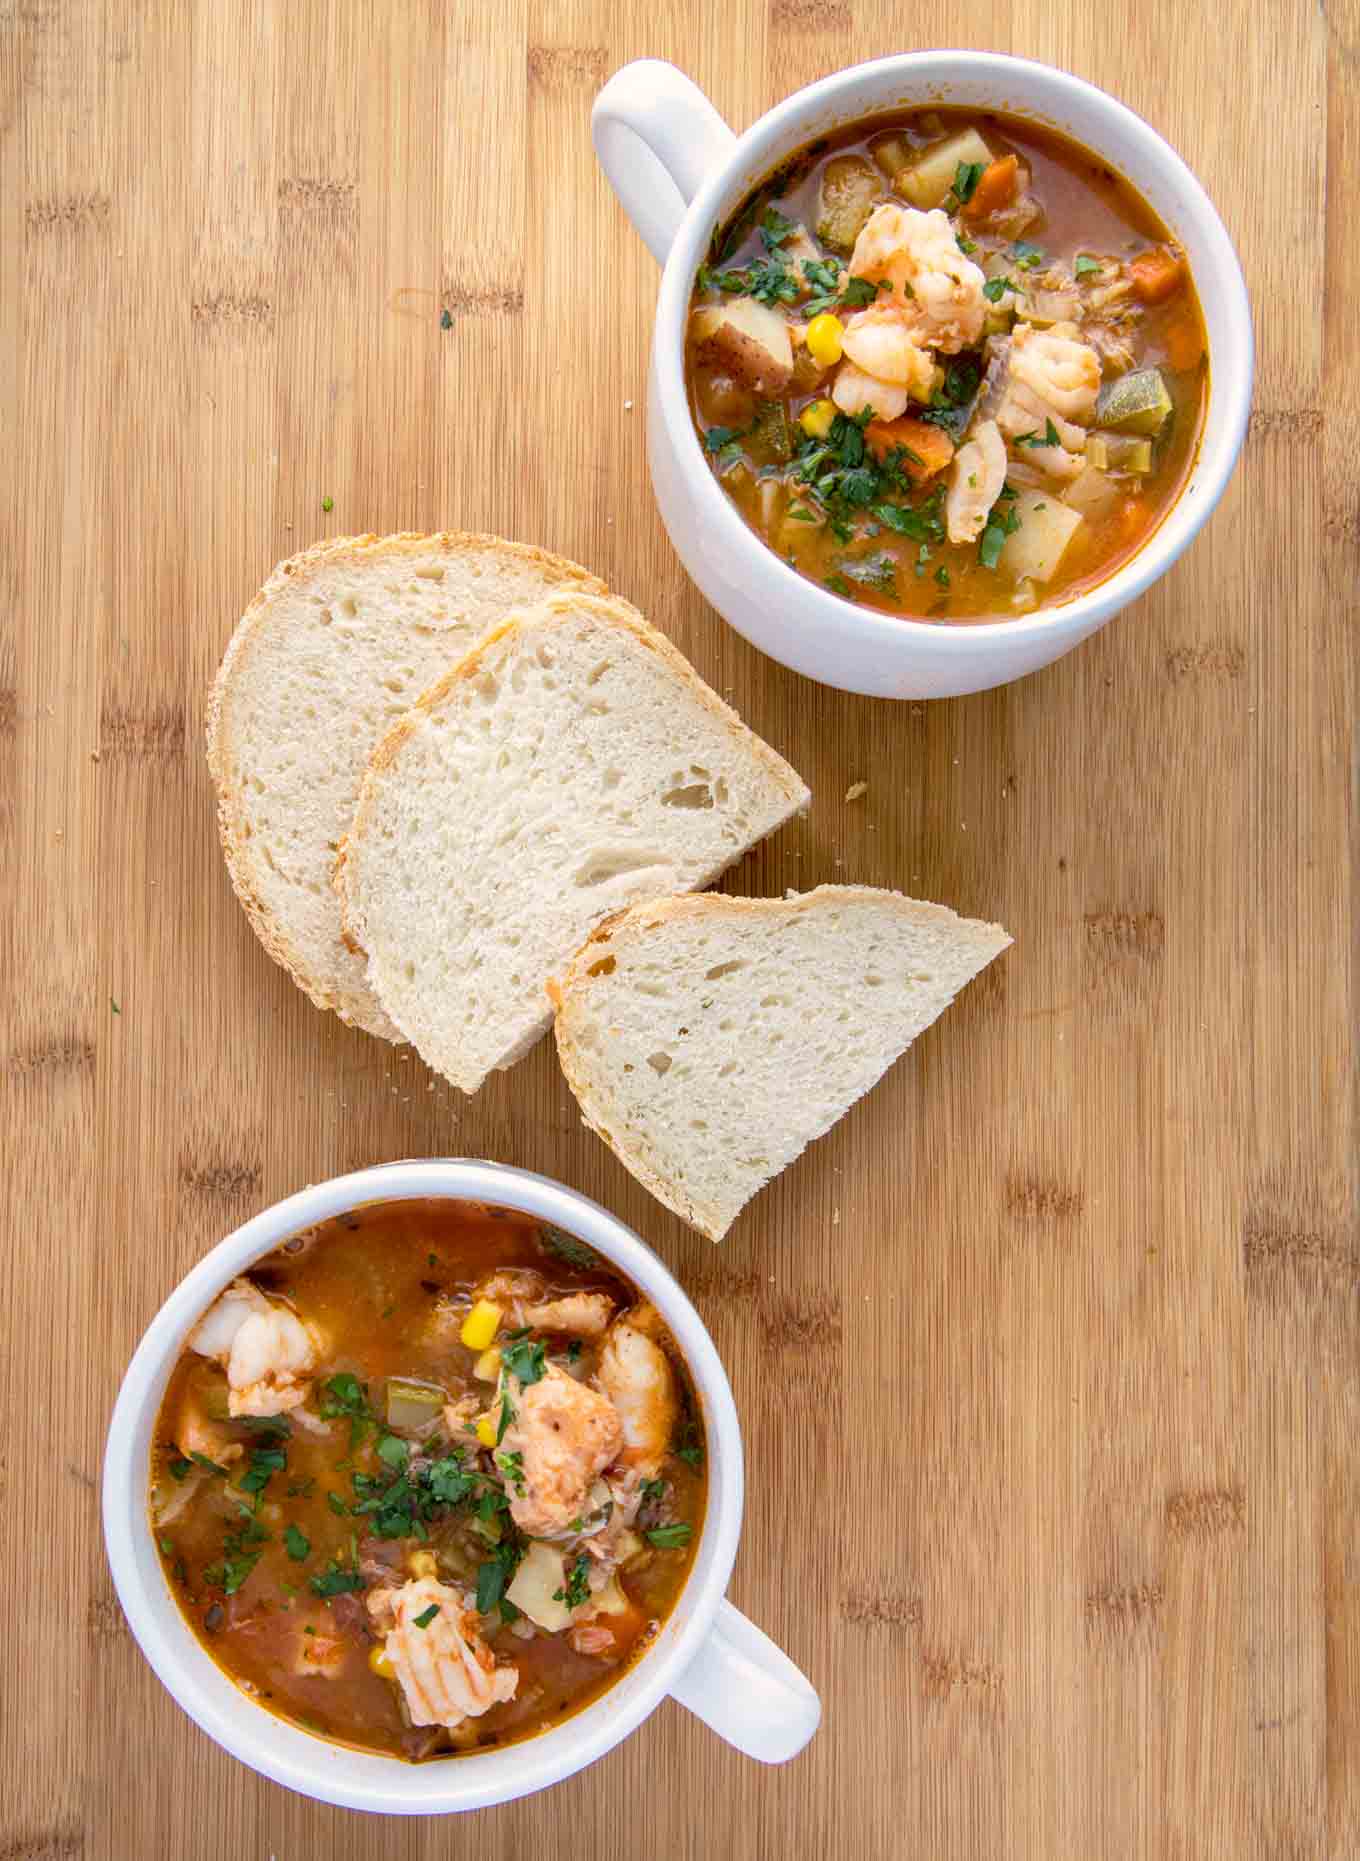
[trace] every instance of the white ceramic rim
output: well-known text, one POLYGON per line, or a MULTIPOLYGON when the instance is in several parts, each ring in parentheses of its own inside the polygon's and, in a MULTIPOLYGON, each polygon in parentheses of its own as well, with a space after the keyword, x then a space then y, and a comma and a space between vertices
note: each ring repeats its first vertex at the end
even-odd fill
POLYGON ((116 1590, 133 1634, 159 1679, 201 1729, 250 1768, 296 1792, 343 1807, 387 1814, 441 1814, 483 1807, 527 1795, 570 1776, 609 1751, 648 1717, 704 1643, 728 1583, 740 1535, 743 1500, 742 1442, 732 1391, 716 1349, 695 1308, 667 1269, 638 1236, 591 1199, 536 1173, 468 1158, 383 1164, 308 1187, 257 1215, 224 1239, 178 1284, 149 1325, 128 1367, 111 1419, 104 1461, 102 1507, 107 1552, 116 1590), (495 1203, 551 1221, 592 1245, 656 1303, 685 1359, 702 1409, 708 1445, 708 1501, 704 1527, 685 1588, 654 1642, 596 1702, 546 1732, 495 1751, 418 1765, 337 1745, 282 1719, 241 1692, 204 1650, 185 1621, 162 1573, 146 1509, 151 1436, 166 1384, 190 1328, 226 1283, 295 1232, 361 1205, 424 1197, 495 1203))
MULTIPOLYGON (((654 341, 655 380, 663 420, 696 492, 702 515, 722 546, 759 562, 752 572, 773 575, 772 598, 783 588, 812 591, 823 609, 829 658, 838 637, 923 638, 940 657, 971 658, 991 640, 1016 642, 1060 627, 1077 638, 1133 601, 1166 572, 1206 523, 1231 477, 1247 429, 1254 371, 1254 341, 1249 299, 1236 250, 1209 196, 1179 155, 1144 119, 1095 85, 1051 65, 1001 54, 943 50, 896 55, 846 68, 792 94, 749 127, 695 194, 667 257, 657 304, 654 341), (684 390, 684 332, 695 272, 723 215, 810 133, 826 133, 835 117, 835 99, 870 77, 890 71, 915 90, 994 78, 998 100, 1018 80, 1048 94, 1051 104, 997 102, 987 107, 1043 122, 1076 99, 1118 121, 1148 170, 1166 174, 1185 201, 1185 216, 1205 239, 1224 300, 1217 331, 1210 327, 1209 398, 1194 466, 1175 503, 1146 543, 1125 565, 1079 598, 1015 618, 952 627, 852 605, 798 573, 752 531, 719 486, 701 449, 684 390), (1226 380, 1227 369, 1214 367, 1215 334, 1220 350, 1242 356, 1246 364, 1226 380), (830 106, 832 115, 809 130, 806 119, 830 106), (730 198, 737 175, 743 178, 736 198, 730 198)), ((1140 193, 1140 178, 1123 163, 1119 170, 1140 193)), ((928 107, 928 97, 902 107, 928 107)))

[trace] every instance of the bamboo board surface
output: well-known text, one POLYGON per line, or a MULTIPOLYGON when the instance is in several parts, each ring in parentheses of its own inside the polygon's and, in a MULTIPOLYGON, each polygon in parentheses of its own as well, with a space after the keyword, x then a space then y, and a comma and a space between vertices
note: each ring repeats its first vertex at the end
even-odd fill
POLYGON ((0 820, 5 1257, 0 1493, 3 1861, 91 1857, 665 1856, 1337 1858, 1360 1855, 1360 1245, 1356 1224, 1354 819, 1347 785, 1356 711, 1360 24, 1357 1, 1145 5, 1119 17, 1066 0, 889 6, 885 0, 544 0, 0 0, 0 820), (786 1646, 824 1695, 824 1730, 793 1767, 761 1770, 669 1704, 597 1767, 544 1796, 452 1824, 369 1820, 296 1799, 229 1760, 181 1715, 133 1646, 110 1587, 97 1521, 101 1439, 122 1368, 164 1293, 224 1231, 298 1185, 369 1162, 428 1153, 477 1154, 549 1172, 601 1199, 655 1242, 695 1297, 728 1363, 747 1434, 748 1519, 731 1595, 786 1646), (1241 247, 1259 318, 1257 406, 1239 475, 1209 529, 1165 582, 1085 648, 1013 689, 931 706, 869 702, 820 689, 759 658, 688 587, 645 487, 642 404, 655 271, 591 161, 588 108, 607 72, 639 54, 681 63, 739 129, 800 83, 873 54, 952 43, 1031 54, 1099 82, 1152 120, 1204 179, 1241 247), (547 1044, 465 1104, 409 1058, 315 1011, 261 952, 232 896, 218 851, 200 737, 206 685, 236 617, 274 562, 323 534, 449 526, 498 530, 576 556, 641 605, 812 783, 815 808, 726 881, 754 894, 842 878, 899 887, 1006 923, 1017 944, 830 1137, 766 1193, 720 1252, 679 1229, 583 1128, 547 1044))

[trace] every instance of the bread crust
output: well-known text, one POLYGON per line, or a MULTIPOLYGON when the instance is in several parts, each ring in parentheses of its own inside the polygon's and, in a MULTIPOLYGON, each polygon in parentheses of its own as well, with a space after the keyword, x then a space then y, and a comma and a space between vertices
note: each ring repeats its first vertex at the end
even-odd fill
POLYGON ((399 1044, 406 1039, 373 996, 371 1006, 341 999, 333 988, 314 973, 286 925, 263 898, 258 885, 259 864, 241 770, 236 767, 232 726, 232 704, 240 697, 281 595, 295 593, 320 572, 344 563, 362 566, 436 553, 449 560, 474 556, 503 564, 536 565, 563 587, 606 596, 607 586, 580 565, 543 549, 487 534, 445 531, 354 535, 325 539, 279 563, 245 610, 234 631, 210 688, 205 719, 206 756, 216 792, 218 833, 233 888, 262 946, 318 1007, 335 1012, 344 1022, 399 1044))
POLYGON ((561 1068, 588 1126, 597 1134, 648 1192, 693 1228, 717 1243, 732 1225, 718 1210, 700 1205, 651 1166, 645 1152, 612 1128, 608 1109, 592 1086, 589 1063, 574 1041, 571 1018, 595 980, 590 973, 609 944, 628 936, 640 938, 665 925, 684 918, 725 917, 733 921, 814 913, 840 901, 859 899, 872 901, 876 909, 891 908, 908 924, 937 927, 951 922, 964 924, 977 937, 990 932, 998 945, 990 956, 998 955, 1014 941, 1000 924, 962 918, 949 907, 868 886, 824 884, 805 894, 791 893, 783 899, 735 897, 710 893, 680 895, 631 905, 598 924, 559 976, 547 985, 555 1010, 554 1034, 561 1068))
MULTIPOLYGON (((768 777, 790 803, 790 813, 804 811, 810 802, 810 790, 788 763, 717 696, 672 642, 620 596, 574 593, 553 595, 507 616, 439 680, 387 732, 370 756, 349 831, 343 838, 336 857, 333 882, 341 900, 342 922, 347 936, 363 949, 367 932, 355 893, 354 863, 371 825, 383 781, 398 769, 403 748, 413 738, 423 722, 457 699, 486 668, 489 660, 507 640, 527 628, 569 623, 584 612, 605 623, 623 628, 660 659, 714 717, 743 738, 768 777)), ((553 1017, 549 1006, 539 1027, 501 1058, 498 1069, 512 1064, 545 1032, 553 1017)), ((737 848, 729 864, 741 858, 747 849, 737 848)))

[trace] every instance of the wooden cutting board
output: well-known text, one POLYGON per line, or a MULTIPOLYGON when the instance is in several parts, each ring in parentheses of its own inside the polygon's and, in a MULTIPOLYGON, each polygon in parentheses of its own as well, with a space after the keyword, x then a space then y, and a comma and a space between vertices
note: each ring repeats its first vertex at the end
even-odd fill
POLYGON ((1356 711, 1360 36, 1358 0, 1093 9, 1068 0, 888 5, 885 0, 495 0, 0 0, 0 789, 6 1289, 1 1517, 4 1859, 426 1856, 1100 1858, 1360 1855, 1360 1244, 1356 1228, 1354 825, 1346 787, 1356 711), (455 1825, 385 1824, 313 1805, 253 1777, 184 1719, 131 1644, 104 1566, 97 1513, 101 1438, 123 1365, 163 1294, 225 1230, 297 1185, 385 1158, 457 1151, 545 1170, 601 1199, 653 1240, 693 1292, 728 1362, 747 1434, 749 1519, 731 1593, 813 1676, 827 1708, 814 1748, 783 1771, 746 1763, 671 1704, 599 1766, 547 1795, 455 1825), (931 706, 870 702, 820 689, 757 657, 695 595, 667 545, 645 482, 642 405, 655 271, 591 162, 588 109, 609 70, 642 53, 680 62, 739 128, 802 82, 873 54, 955 42, 1026 54, 1077 70, 1139 109, 1202 175, 1240 243, 1259 314, 1258 404, 1238 477, 1208 531, 1162 585, 1084 649, 1013 689, 931 706), (448 525, 499 530, 579 557, 643 607, 813 784, 815 808, 728 879, 752 894, 843 878, 903 888, 1006 923, 1017 942, 860 1108, 756 1204, 721 1251, 680 1231, 583 1128, 547 1045, 465 1104, 410 1058, 316 1013, 257 946, 225 880, 200 742, 205 688, 235 619, 274 561, 324 534, 448 525))

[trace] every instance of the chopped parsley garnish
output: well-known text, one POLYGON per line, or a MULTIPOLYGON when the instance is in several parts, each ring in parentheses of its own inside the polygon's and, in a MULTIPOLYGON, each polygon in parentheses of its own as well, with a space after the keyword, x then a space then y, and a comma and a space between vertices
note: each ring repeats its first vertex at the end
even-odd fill
POLYGON ((284 1469, 286 1465, 286 1453, 278 1448, 252 1450, 249 1467, 238 1482, 239 1489, 252 1495, 256 1505, 273 1474, 284 1469))
POLYGON ((952 188, 952 193, 960 205, 965 205, 971 199, 984 172, 986 164, 980 162, 968 163, 959 162, 956 167, 952 188))
POLYGON ((714 426, 706 429, 704 437, 706 449, 713 454, 721 452, 723 448, 742 437, 742 430, 720 426, 714 426))
POLYGON ((969 423, 982 378, 982 370, 976 358, 964 355, 948 365, 943 386, 932 395, 931 406, 919 416, 926 422, 942 427, 958 444, 969 423))
POLYGON ((327 1570, 308 1579, 310 1587, 317 1596, 328 1599, 336 1595, 360 1591, 365 1588, 365 1581, 357 1568, 345 1568, 334 1560, 327 1570))
POLYGON ((522 1555, 521 1547, 513 1542, 500 1545, 490 1558, 479 1565, 477 1576, 476 1605, 480 1614, 487 1615, 501 1603, 504 1591, 511 1579, 522 1555))
POLYGON ((326 1419, 348 1418, 350 1422, 350 1453, 355 1452, 373 1425, 374 1418, 367 1400, 367 1386, 351 1373, 340 1372, 330 1378, 323 1387, 319 1403, 319 1413, 326 1419))
POLYGON ((692 1536, 693 1527, 684 1521, 651 1529, 644 1534, 649 1542, 660 1549, 681 1548, 687 1544, 692 1536))
POLYGON ((1005 504, 1004 495, 993 506, 979 541, 978 552, 980 564, 991 571, 996 568, 1007 537, 1020 528, 1019 518, 1016 512, 1005 504))
POLYGON ((659 1500, 664 1496, 667 1484, 664 1480, 657 1478, 644 1480, 641 1484, 640 1495, 643 1503, 659 1500))
POLYGON ((1004 276, 1000 276, 989 280, 983 284, 983 295, 989 302, 998 303, 1007 291, 1018 290, 1013 280, 1004 276))
POLYGON ((1019 240, 1011 247, 1011 256, 1019 267, 1028 270, 1036 269, 1045 263, 1045 257, 1043 249, 1025 240, 1019 240))
POLYGON ((541 1379, 545 1372, 545 1360, 546 1348, 542 1342, 531 1342, 527 1337, 519 1336, 502 1345, 501 1360, 506 1371, 524 1385, 530 1385, 541 1379))
POLYGON ((425 1610, 413 1618, 414 1626, 426 1630, 440 1612, 441 1605, 432 1602, 425 1610))
POLYGON ((971 256, 977 249, 977 242, 960 235, 956 235, 956 242, 961 252, 966 256, 971 256))
POLYGON ((942 486, 938 486, 916 506, 883 504, 874 507, 874 516, 896 533, 920 544, 940 543, 944 540, 945 532, 942 509, 944 491, 942 486))
POLYGON ((880 292, 891 290, 891 283, 886 279, 872 282, 865 278, 856 276, 848 280, 842 293, 840 303, 847 308, 858 308, 867 306, 875 301, 880 292))
POLYGON ((767 251, 773 254, 790 236, 794 230, 794 223, 772 206, 768 206, 762 216, 759 231, 761 240, 767 251))
POLYGON ((581 1553, 575 1559, 566 1577, 564 1587, 553 1593, 553 1600, 562 1601, 572 1610, 579 1607, 589 1600, 589 1559, 585 1553, 581 1553))
POLYGON ((1103 265, 1100 261, 1086 254, 1078 254, 1074 261, 1074 276, 1078 278, 1103 272, 1103 265))
POLYGON ((177 1483, 181 1483, 191 1470, 193 1462, 180 1454, 169 1459, 166 1464, 167 1472, 177 1483))
POLYGON ((302 1562, 310 1555, 311 1547, 310 1541, 296 1525, 290 1522, 286 1528, 284 1536, 284 1544, 288 1556, 295 1561, 302 1562))
POLYGON ((851 585, 844 575, 834 572, 824 578, 824 585, 833 592, 844 597, 850 597, 853 593, 851 585))
POLYGON ((1029 446, 1033 448, 1055 447, 1061 445, 1060 437, 1051 418, 1046 420, 1045 430, 1042 434, 1036 429, 1024 434, 1016 436, 1014 443, 1018 446, 1029 446))
POLYGON ((503 1439, 516 1414, 507 1392, 501 1396, 500 1413, 497 1428, 496 1441, 497 1447, 503 1439))
POLYGON ((326 1495, 328 1506, 335 1515, 342 1517, 346 1516, 348 1509, 339 1495, 334 1491, 328 1489, 326 1495))
POLYGON ((290 1437, 292 1432, 292 1426, 285 1415, 281 1415, 239 1418, 242 1425, 246 1426, 254 1434, 269 1437, 290 1437))
POLYGON ((224 1535, 222 1559, 203 1571, 204 1581, 211 1587, 221 1589, 226 1596, 234 1595, 242 1586, 260 1559, 263 1545, 269 1541, 270 1535, 246 1508, 241 1508, 241 1524, 224 1535))
POLYGON ((567 1361, 573 1367, 577 1365, 581 1359, 583 1347, 580 1338, 570 1340, 567 1351, 567 1361))
POLYGON ((519 1495, 526 1491, 522 1452, 498 1452, 494 1457, 496 1465, 504 1477, 508 1486, 512 1486, 519 1495))
POLYGON ((934 580, 941 588, 948 589, 951 584, 950 574, 946 565, 940 564, 935 571, 934 580))
POLYGON ((781 256, 775 253, 767 257, 756 257, 747 267, 713 270, 706 266, 699 267, 697 282, 701 289, 715 287, 728 295, 747 295, 767 304, 796 302, 801 288, 781 256))
POLYGON ((677 1457, 696 1471, 703 1463, 703 1449, 697 1427, 692 1419, 687 1419, 673 1448, 677 1457))
POLYGON ((228 1471, 225 1467, 198 1451, 190 1450, 189 1459, 204 1470, 219 1476, 226 1477, 228 1471))
POLYGON ((392 1434, 385 1434, 378 1440, 376 1452, 385 1465, 398 1470, 404 1468, 409 1457, 409 1447, 406 1441, 392 1434))

